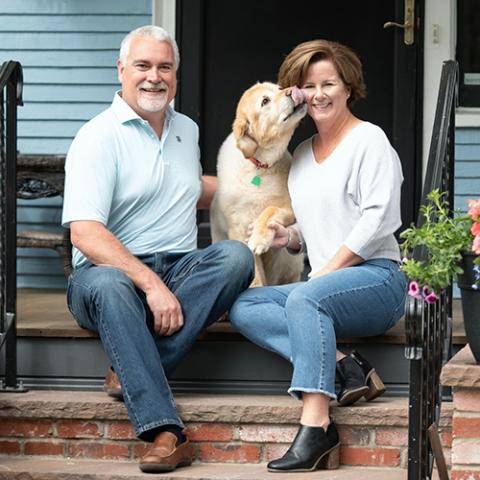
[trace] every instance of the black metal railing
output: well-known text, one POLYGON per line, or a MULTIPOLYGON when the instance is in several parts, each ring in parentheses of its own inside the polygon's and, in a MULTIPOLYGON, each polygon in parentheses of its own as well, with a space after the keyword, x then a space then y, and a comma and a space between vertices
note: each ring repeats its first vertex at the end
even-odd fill
MULTIPOLYGON (((436 462, 440 480, 448 479, 448 475, 438 433, 442 395, 440 383, 440 374, 442 366, 448 359, 451 353, 452 323, 452 287, 442 290, 436 303, 429 304, 408 296, 405 313, 406 345, 405 355, 410 362, 408 467, 408 480, 431 480, 434 461, 436 462)), ((436 188, 445 193, 450 206, 454 204, 454 156, 455 110, 458 94, 458 67, 456 61, 446 61, 443 65, 427 167, 422 194, 422 205, 427 203, 427 194, 436 188)), ((413 252, 414 259, 422 260, 426 254, 421 248, 413 252)), ((424 221, 423 215, 419 215, 416 226, 421 226, 424 221)))
POLYGON ((8 61, 3 63, 0 69, 0 352, 5 354, 5 375, 0 389, 4 391, 18 391, 22 389, 17 380, 16 298, 16 173, 17 151, 17 106, 23 105, 22 97, 23 77, 21 64, 15 61, 8 61))

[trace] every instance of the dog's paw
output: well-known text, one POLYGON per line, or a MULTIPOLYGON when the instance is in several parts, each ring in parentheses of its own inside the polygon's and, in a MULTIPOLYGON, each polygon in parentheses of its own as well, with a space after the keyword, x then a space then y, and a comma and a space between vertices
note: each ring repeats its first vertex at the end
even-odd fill
POLYGON ((263 234, 259 231, 254 229, 250 238, 248 242, 248 246, 255 255, 260 255, 268 251, 272 243, 274 238, 274 234, 273 230, 269 229, 265 232, 263 234))

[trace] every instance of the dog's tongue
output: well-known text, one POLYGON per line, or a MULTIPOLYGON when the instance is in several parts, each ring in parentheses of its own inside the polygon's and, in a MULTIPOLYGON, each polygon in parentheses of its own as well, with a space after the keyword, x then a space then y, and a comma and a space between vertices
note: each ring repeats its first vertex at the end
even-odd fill
POLYGON ((290 91, 290 95, 293 101, 295 106, 305 102, 306 101, 305 96, 302 90, 294 86, 295 87, 291 87, 290 91))

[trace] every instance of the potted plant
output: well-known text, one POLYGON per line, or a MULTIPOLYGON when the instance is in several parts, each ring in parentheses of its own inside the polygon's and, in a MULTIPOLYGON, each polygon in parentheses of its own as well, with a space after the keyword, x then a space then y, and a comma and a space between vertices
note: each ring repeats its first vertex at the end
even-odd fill
POLYGON ((424 222, 420 227, 412 226, 401 233, 400 237, 403 241, 401 246, 404 257, 401 268, 410 280, 408 294, 427 303, 434 303, 441 289, 445 288, 457 279, 461 290, 463 312, 466 335, 474 357, 480 362, 480 206, 480 200, 470 200, 468 213, 463 215, 457 213, 450 217, 450 209, 444 193, 434 190, 427 195, 428 203, 419 209, 424 218, 424 222), (411 257, 412 251, 418 247, 424 248, 424 261, 419 261, 411 257))

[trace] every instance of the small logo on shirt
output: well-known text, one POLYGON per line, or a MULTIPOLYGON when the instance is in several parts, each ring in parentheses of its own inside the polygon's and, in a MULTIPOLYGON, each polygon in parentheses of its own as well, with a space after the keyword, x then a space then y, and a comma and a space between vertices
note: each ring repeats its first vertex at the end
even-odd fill
POLYGON ((177 142, 181 143, 181 141, 182 141, 180 136, 176 135, 178 136, 176 136, 177 142))

